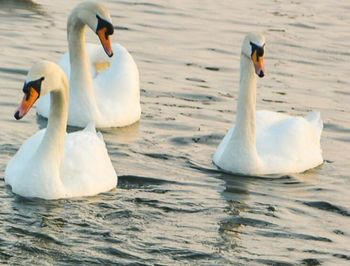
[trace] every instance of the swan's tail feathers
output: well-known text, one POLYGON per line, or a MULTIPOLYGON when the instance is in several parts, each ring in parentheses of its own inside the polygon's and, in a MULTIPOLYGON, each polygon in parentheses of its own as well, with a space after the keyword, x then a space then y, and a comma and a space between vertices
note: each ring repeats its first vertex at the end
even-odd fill
POLYGON ((310 124, 314 126, 314 127, 318 133, 318 134, 320 137, 323 129, 323 121, 321 117, 321 115, 319 111, 310 111, 305 117, 305 118, 310 124))
POLYGON ((84 131, 89 132, 95 133, 96 134, 95 124, 93 120, 92 122, 91 122, 85 127, 84 131))
POLYGON ((87 125, 83 131, 88 132, 95 134, 103 141, 104 141, 104 140, 103 136, 101 132, 96 132, 96 129, 95 124, 93 121, 91 122, 87 125))
POLYGON ((101 132, 97 132, 97 136, 104 142, 103 134, 101 132))
POLYGON ((309 122, 317 127, 322 129, 323 127, 323 123, 320 112, 318 111, 312 111, 308 113, 305 117, 306 120, 309 121, 309 122))

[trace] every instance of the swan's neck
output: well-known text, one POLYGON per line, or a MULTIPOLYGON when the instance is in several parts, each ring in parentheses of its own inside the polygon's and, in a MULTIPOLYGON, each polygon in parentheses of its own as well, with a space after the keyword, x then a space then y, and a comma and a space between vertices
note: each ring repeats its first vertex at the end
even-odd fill
POLYGON ((240 64, 240 87, 238 101, 237 111, 237 115, 234 138, 240 142, 245 148, 252 149, 256 150, 256 88, 257 80, 252 61, 249 58, 242 54, 240 64))
POLYGON ((48 123, 47 128, 37 152, 38 159, 41 159, 45 162, 49 162, 53 163, 58 167, 59 167, 63 156, 64 150, 68 112, 68 105, 67 107, 68 99, 68 84, 66 84, 64 88, 50 92, 51 101, 50 112, 48 119, 48 123))
POLYGON ((78 101, 80 102, 79 106, 80 106, 82 110, 71 110, 74 111, 78 111, 86 114, 91 112, 94 105, 94 96, 93 83, 90 66, 90 61, 85 43, 85 34, 86 26, 77 15, 77 11, 73 11, 70 16, 68 20, 67 29, 69 50, 70 62, 71 69, 70 72, 70 86, 71 90, 72 102, 78 101))

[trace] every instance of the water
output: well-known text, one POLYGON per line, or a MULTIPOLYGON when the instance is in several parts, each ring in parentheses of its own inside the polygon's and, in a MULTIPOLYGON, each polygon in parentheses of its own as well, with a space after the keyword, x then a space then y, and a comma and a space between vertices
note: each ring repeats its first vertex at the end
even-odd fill
MULTIPOLYGON (((350 4, 346 1, 257 1, 186 1, 106 1, 117 29, 113 38, 129 49, 138 64, 141 76, 142 121, 128 128, 103 130, 108 149, 119 178, 118 187, 113 191, 93 197, 69 200, 48 201, 27 199, 16 196, 0 179, 0 198, 2 205, 0 212, 0 263, 45 265, 50 264, 106 264, 117 263, 123 265, 230 265, 348 265, 350 258, 350 202, 349 198, 350 142, 350 95, 349 91, 350 59, 350 4), (260 178, 233 176, 218 172, 211 162, 213 152, 234 119, 237 98, 240 46, 246 32, 250 31, 263 31, 267 39, 266 59, 268 75, 258 82, 258 108, 285 112, 290 114, 301 115, 310 110, 320 110, 325 123, 322 141, 325 164, 306 173, 274 178, 260 178)), ((0 172, 2 179, 6 165, 24 140, 47 124, 32 111, 21 121, 14 121, 13 114, 22 96, 21 89, 27 69, 39 59, 58 60, 67 49, 65 29, 67 14, 78 1, 59 1, 39 0, 35 3, 28 1, 0 0, 0 82, 0 172)), ((93 42, 99 41, 93 33, 89 33, 88 39, 93 42)))

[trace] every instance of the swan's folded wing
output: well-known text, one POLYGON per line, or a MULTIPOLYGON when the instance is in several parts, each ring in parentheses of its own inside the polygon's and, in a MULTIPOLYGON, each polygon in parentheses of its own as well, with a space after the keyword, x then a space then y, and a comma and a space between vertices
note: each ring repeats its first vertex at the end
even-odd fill
POLYGON ((102 72, 96 75, 94 82, 96 101, 101 113, 106 120, 117 121, 121 125, 127 125, 139 120, 141 114, 140 97, 139 72, 136 64, 132 57, 125 48, 118 44, 114 44, 113 47, 115 54, 112 58, 106 58, 102 48, 96 51, 95 59, 100 58, 100 60, 109 60, 110 67, 102 72))
POLYGON ((263 159, 266 168, 275 172, 301 172, 314 167, 322 163, 322 153, 320 145, 320 132, 314 128, 316 127, 303 117, 297 116, 292 116, 267 111, 257 116, 257 122, 259 118, 259 123, 266 125, 264 126, 260 126, 257 132, 257 148, 259 156, 263 159))

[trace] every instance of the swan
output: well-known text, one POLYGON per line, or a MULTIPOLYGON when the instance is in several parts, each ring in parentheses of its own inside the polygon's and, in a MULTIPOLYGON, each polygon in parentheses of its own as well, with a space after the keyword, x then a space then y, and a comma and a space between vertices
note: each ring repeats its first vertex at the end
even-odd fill
POLYGON ((260 111, 256 111, 256 92, 257 76, 264 77, 264 61, 265 39, 263 35, 258 33, 250 33, 244 39, 241 52, 240 67, 240 87, 238 100, 236 124, 232 126, 219 145, 213 157, 214 164, 223 170, 228 172, 247 175, 263 175, 278 174, 299 173, 315 167, 323 163, 322 152, 320 145, 320 141, 323 124, 319 112, 310 112, 304 117, 295 117, 280 113, 264 110, 260 111))
POLYGON ((66 132, 68 109, 68 81, 63 71, 57 64, 46 61, 41 61, 30 69, 23 88, 24 96, 21 104, 15 114, 17 120, 22 118, 30 109, 38 98, 50 93, 51 105, 47 128, 39 131, 25 141, 18 151, 8 164, 5 171, 5 183, 11 186, 13 192, 24 197, 34 197, 46 199, 53 199, 88 196, 111 190, 117 186, 117 176, 110 160, 101 134, 97 134, 91 122, 84 130, 68 134, 66 132))
MULTIPOLYGON (((93 121, 98 128, 111 127, 123 127, 134 123, 140 119, 141 114, 140 97, 139 74, 136 64, 129 52, 120 44, 111 44, 110 35, 113 35, 114 30, 109 13, 105 7, 96 2, 82 2, 75 7, 70 13, 67 24, 67 31, 69 52, 65 54, 59 62, 69 79, 70 85, 70 99, 68 121, 69 125, 80 127, 84 127, 88 124, 93 121), (85 35, 86 25, 94 31, 99 37, 102 46, 85 42, 85 35), (113 50, 115 54, 113 57, 113 50)), ((41 98, 38 102, 37 107, 37 114, 48 118, 50 106, 50 97, 46 96, 41 98)))

